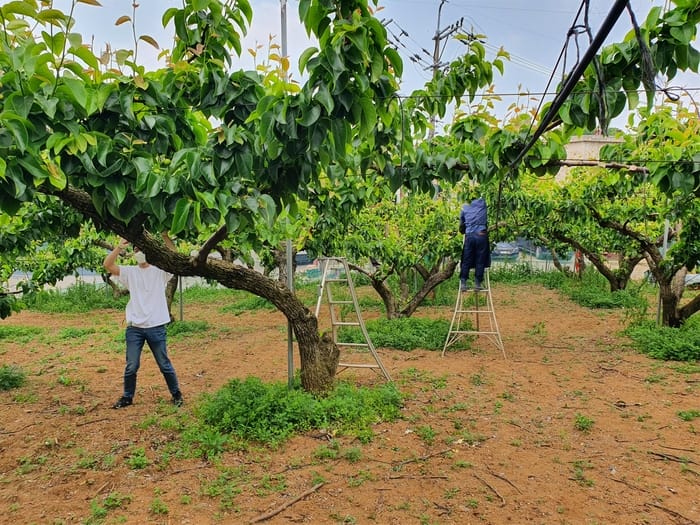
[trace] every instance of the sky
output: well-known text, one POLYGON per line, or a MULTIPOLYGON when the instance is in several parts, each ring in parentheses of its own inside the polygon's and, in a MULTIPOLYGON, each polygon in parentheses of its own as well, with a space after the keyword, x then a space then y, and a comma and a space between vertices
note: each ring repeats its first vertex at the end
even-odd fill
MULTIPOLYGON (((588 36, 584 33, 566 40, 580 6, 579 0, 381 0, 376 16, 384 22, 404 61, 404 72, 400 92, 405 95, 422 86, 430 77, 436 31, 447 33, 456 26, 464 31, 482 36, 490 59, 501 46, 512 55, 503 77, 497 72, 494 79, 495 92, 502 96, 504 108, 513 103, 523 104, 529 99, 517 93, 531 93, 530 105, 536 105, 542 97, 551 101, 551 95, 543 95, 552 77, 551 93, 563 74, 563 62, 554 70, 563 49, 568 49, 565 62, 568 71, 575 64, 577 51, 581 57, 588 47, 588 36)), ((271 35, 275 43, 282 44, 281 5, 286 4, 287 53, 293 66, 292 78, 301 79, 295 64, 302 51, 312 44, 307 38, 298 16, 298 0, 251 0, 253 11, 253 23, 243 43, 244 52, 237 66, 246 69, 253 67, 251 55, 245 50, 262 44, 259 56, 264 58, 271 35)), ((133 48, 133 37, 129 24, 115 26, 114 21, 122 15, 132 15, 132 0, 101 0, 102 8, 78 4, 76 31, 82 33, 86 42, 94 37, 95 48, 101 49, 107 41, 113 48, 124 47, 133 48)), ((170 48, 172 31, 162 29, 161 15, 167 8, 180 5, 179 0, 141 0, 136 10, 136 33, 152 36, 165 48, 170 48)), ((590 0, 589 23, 592 34, 596 35, 614 2, 610 0, 590 0)), ((440 58, 446 64, 464 52, 464 45, 450 38, 441 41, 440 58)), ((631 5, 639 24, 643 22, 652 6, 666 6, 668 0, 632 0, 631 5)), ((629 14, 625 9, 605 43, 619 42, 632 28, 629 14)), ((146 64, 155 62, 156 52, 147 44, 140 42, 138 62, 146 64)), ((689 74, 675 81, 674 85, 690 89, 700 87, 699 75, 689 74)), ((69 0, 55 0, 57 7, 65 6, 69 0)))

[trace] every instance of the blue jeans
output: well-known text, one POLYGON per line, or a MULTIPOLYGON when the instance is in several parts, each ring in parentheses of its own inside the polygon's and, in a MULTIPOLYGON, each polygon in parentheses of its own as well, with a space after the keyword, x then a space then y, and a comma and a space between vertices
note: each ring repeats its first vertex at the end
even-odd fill
POLYGON ((166 335, 166 329, 165 325, 148 328, 142 328, 130 326, 126 328, 126 365, 124 373, 124 397, 134 398, 136 387, 137 373, 140 366, 140 360, 143 347, 146 342, 151 350, 172 396, 179 392, 179 385, 175 370, 167 354, 166 335))
POLYGON ((490 251, 490 246, 488 234, 467 234, 465 238, 461 260, 460 275, 460 280, 465 281, 469 279, 470 268, 474 268, 475 272, 475 282, 479 285, 483 283, 485 268, 490 267, 491 262, 490 251))

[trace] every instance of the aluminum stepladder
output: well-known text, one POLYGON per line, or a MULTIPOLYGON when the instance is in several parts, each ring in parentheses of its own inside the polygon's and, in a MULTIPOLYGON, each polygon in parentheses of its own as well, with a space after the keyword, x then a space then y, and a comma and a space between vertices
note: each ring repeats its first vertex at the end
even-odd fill
POLYGON ((391 377, 385 368, 370 338, 361 314, 347 259, 338 257, 320 258, 321 272, 321 282, 319 287, 315 315, 318 319, 324 296, 324 290, 329 307, 333 342, 337 345, 341 352, 341 359, 338 365, 338 373, 350 368, 363 368, 380 370, 387 381, 391 381, 391 377), (352 326, 359 327, 366 343, 346 343, 338 341, 338 329, 344 326, 352 326), (358 356, 362 350, 367 350, 372 357, 374 362, 352 363, 344 359, 345 350, 357 350, 358 356), (334 283, 338 285, 346 285, 351 299, 339 299, 333 296, 332 288, 334 283), (340 310, 344 305, 352 305, 354 312, 354 320, 343 320, 340 310))
POLYGON ((498 325, 493 305, 490 282, 489 269, 485 268, 483 287, 479 289, 468 289, 464 291, 458 290, 457 298, 449 332, 442 351, 443 357, 447 348, 463 337, 471 335, 477 336, 481 335, 485 336, 503 353, 503 357, 506 358, 505 350, 498 325), (469 319, 473 320, 474 326, 462 326, 469 319), (465 298, 473 298, 469 303, 465 304, 465 298))

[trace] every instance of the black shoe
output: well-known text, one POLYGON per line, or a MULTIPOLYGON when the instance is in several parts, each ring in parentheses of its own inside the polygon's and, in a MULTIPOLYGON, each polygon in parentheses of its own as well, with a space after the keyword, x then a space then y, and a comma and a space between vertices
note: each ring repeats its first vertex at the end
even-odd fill
POLYGON ((183 406, 184 402, 184 400, 181 392, 178 391, 176 394, 174 394, 171 401, 173 405, 179 407, 183 406))
POLYGON ((112 407, 114 409, 119 409, 127 407, 133 404, 133 399, 129 397, 122 396, 112 407))

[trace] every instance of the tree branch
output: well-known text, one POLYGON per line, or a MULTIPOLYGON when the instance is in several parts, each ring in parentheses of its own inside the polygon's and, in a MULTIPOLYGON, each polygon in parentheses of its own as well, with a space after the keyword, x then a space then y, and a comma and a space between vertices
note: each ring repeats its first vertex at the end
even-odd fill
POLYGON ((195 260, 198 265, 205 262, 210 252, 216 247, 218 243, 225 239, 228 233, 227 227, 223 225, 203 244, 195 260))
POLYGON ((598 167, 608 169, 626 170, 627 172, 648 174, 649 170, 645 167, 614 162, 610 162, 594 160, 574 159, 565 159, 552 163, 556 166, 567 167, 598 167))

